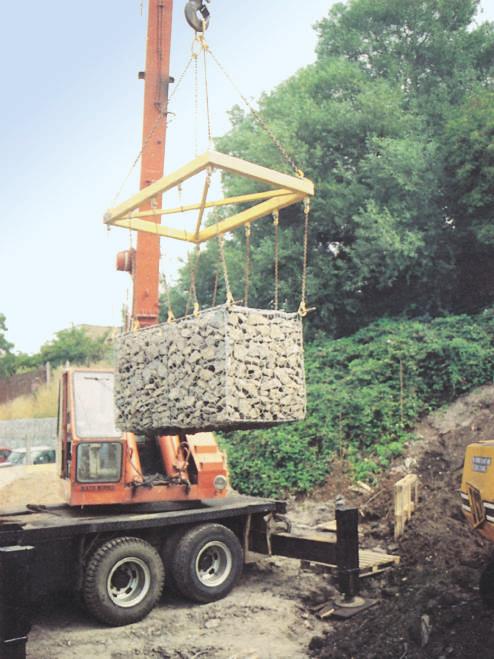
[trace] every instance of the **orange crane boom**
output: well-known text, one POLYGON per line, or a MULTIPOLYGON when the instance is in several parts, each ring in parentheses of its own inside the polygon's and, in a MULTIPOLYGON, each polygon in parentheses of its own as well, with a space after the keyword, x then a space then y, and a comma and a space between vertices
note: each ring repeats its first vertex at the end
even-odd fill
MULTIPOLYGON (((147 42, 146 71, 139 76, 145 80, 143 132, 140 185, 141 190, 163 176, 164 166, 170 75, 170 59, 172 24, 173 0, 149 0, 149 8, 147 42)), ((119 253, 117 257, 117 270, 130 272, 133 279, 132 319, 140 328, 158 323, 159 312, 159 284, 160 238, 148 233, 139 233, 137 239, 137 249, 119 253)), ((159 209, 162 203, 160 194, 152 201, 145 202, 140 209, 141 213, 150 210, 155 203, 159 209)), ((160 216, 149 218, 149 222, 160 223, 160 216)))

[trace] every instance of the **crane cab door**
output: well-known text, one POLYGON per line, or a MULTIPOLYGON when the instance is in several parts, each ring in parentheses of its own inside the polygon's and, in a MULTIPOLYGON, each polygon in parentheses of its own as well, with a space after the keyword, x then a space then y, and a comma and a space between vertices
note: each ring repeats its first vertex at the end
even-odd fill
POLYGON ((59 447, 58 456, 59 454, 59 476, 63 479, 69 479, 71 468, 71 451, 72 439, 70 419, 70 410, 68 402, 69 398, 68 391, 69 371, 64 371, 61 378, 59 386, 57 425, 57 431, 59 447))

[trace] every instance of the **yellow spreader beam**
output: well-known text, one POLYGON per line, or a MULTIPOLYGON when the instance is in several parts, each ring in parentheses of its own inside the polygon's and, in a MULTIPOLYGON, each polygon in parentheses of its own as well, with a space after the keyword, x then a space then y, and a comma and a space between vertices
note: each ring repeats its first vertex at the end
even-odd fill
POLYGON ((269 215, 274 212, 292 205, 314 194, 314 184, 306 178, 288 175, 219 152, 209 151, 173 173, 165 176, 137 193, 129 199, 106 213, 104 221, 108 226, 116 226, 198 244, 269 215), (246 177, 274 187, 275 189, 208 202, 209 177, 206 181, 200 202, 171 209, 162 208, 143 211, 138 210, 143 204, 158 195, 175 188, 185 181, 204 171, 209 173, 214 170, 218 170, 246 177), (194 210, 199 210, 194 233, 151 222, 142 218, 187 212, 194 210), (211 226, 201 229, 205 209, 233 204, 246 203, 253 201, 260 202, 211 226))

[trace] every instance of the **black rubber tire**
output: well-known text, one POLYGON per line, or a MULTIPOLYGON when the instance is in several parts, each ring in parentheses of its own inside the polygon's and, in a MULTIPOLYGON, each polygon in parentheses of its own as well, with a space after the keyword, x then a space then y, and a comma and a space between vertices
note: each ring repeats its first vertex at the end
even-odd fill
POLYGON ((494 561, 485 566, 480 578, 479 587, 480 595, 484 606, 489 609, 494 609, 494 561))
POLYGON ((164 587, 165 593, 179 595, 183 594, 176 581, 173 570, 173 558, 176 554, 178 544, 181 540, 187 529, 180 528, 170 533, 164 542, 161 551, 161 556, 165 570, 165 583, 164 587))
POLYGON ((239 541, 234 533, 223 525, 211 523, 197 526, 185 532, 177 544, 171 562, 171 570, 174 581, 181 593, 186 597, 194 601, 205 603, 215 601, 224 597, 232 590, 242 571, 243 563, 243 552, 239 541), (214 566, 211 564, 211 575, 205 574, 207 570, 207 563, 211 560, 215 560, 214 556, 220 556, 218 563, 224 562, 223 567, 219 564, 217 576, 214 572, 214 566), (205 579, 212 579, 210 584, 204 583, 205 579))
POLYGON ((84 602, 89 612, 99 621, 112 626, 120 626, 141 621, 154 607, 162 593, 164 581, 164 567, 158 552, 152 545, 140 538, 132 537, 118 537, 104 543, 94 552, 86 565, 82 591, 84 602), (125 602, 125 583, 121 588, 121 597, 120 602, 115 601, 120 595, 112 594, 110 587, 110 577, 115 578, 114 586, 118 589, 118 579, 130 582, 129 571, 138 582, 136 586, 135 603, 132 605, 132 591, 126 597, 131 597, 130 601, 125 602))

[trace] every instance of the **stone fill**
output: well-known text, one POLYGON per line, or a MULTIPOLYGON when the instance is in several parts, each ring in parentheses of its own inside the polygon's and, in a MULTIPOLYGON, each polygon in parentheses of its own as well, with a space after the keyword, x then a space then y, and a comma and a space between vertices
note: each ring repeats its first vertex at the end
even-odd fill
POLYGON ((122 335, 117 343, 117 361, 115 391, 118 426, 124 431, 174 433, 178 431, 227 430, 267 426, 304 419, 306 410, 302 322, 298 314, 222 305, 202 312, 199 317, 188 317, 177 321, 122 335))

